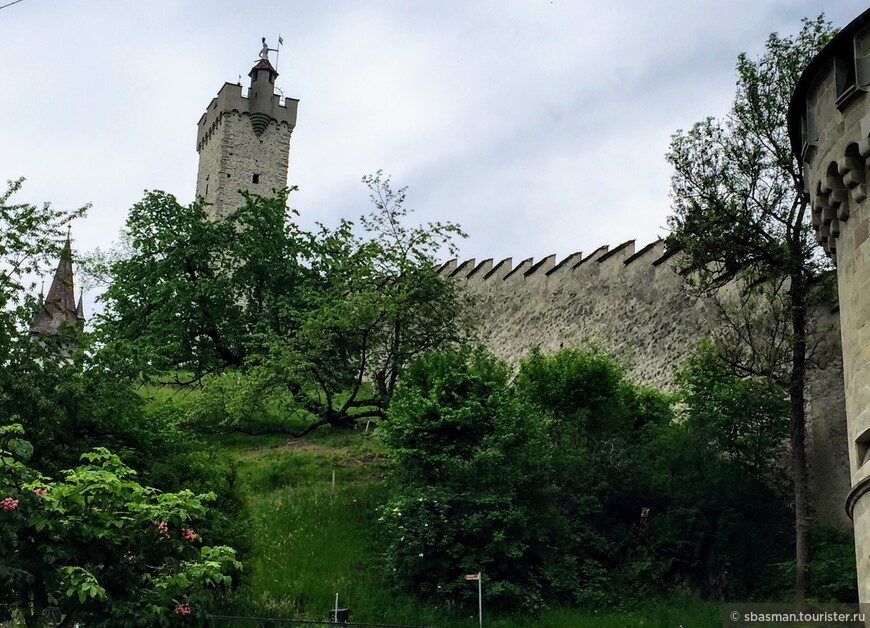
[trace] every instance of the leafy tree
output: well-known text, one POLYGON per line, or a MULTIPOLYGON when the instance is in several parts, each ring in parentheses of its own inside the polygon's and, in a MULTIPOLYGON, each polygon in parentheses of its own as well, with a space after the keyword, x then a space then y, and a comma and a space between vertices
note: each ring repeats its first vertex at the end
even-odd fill
POLYGON ((0 195, 0 310, 4 318, 4 333, 9 334, 10 308, 25 308, 15 312, 29 322, 28 314, 33 311, 32 302, 27 301, 26 296, 34 288, 33 277, 42 275, 50 262, 55 261, 60 252, 71 222, 85 214, 87 207, 72 211, 57 210, 46 203, 40 206, 27 203, 12 203, 12 196, 21 190, 24 179, 7 182, 7 190, 0 195))
POLYGON ((805 452, 805 387, 808 347, 808 313, 812 304, 812 285, 824 267, 814 248, 806 198, 802 191, 800 165, 792 155, 786 131, 786 111, 793 87, 802 70, 833 34, 831 27, 822 17, 804 21, 801 31, 795 37, 769 36, 764 54, 756 61, 741 53, 737 64, 738 82, 734 104, 725 120, 709 118, 697 123, 687 132, 679 131, 673 136, 668 158, 675 171, 672 180, 673 214, 668 222, 673 231, 668 244, 682 250, 683 269, 692 271, 698 292, 711 294, 736 279, 742 291, 751 292, 783 282, 788 329, 787 342, 787 366, 780 381, 789 391, 791 423, 791 447, 796 529, 796 599, 803 602, 807 592, 809 551, 807 528, 810 515, 805 452))
POLYGON ((0 415, 18 417, 36 448, 32 462, 45 473, 53 475, 76 464, 80 455, 98 444, 112 448, 139 470, 144 470, 153 458, 178 449, 176 436, 171 426, 152 421, 145 414, 142 399, 123 377, 119 377, 106 368, 87 346, 91 339, 86 335, 64 339, 64 349, 75 346, 75 350, 60 360, 51 341, 32 342, 22 330, 6 355, 0 375, 0 415))
POLYGON ((319 290, 313 290, 297 335, 279 340, 272 357, 294 374, 300 405, 320 419, 305 429, 307 432, 323 424, 348 425, 368 417, 384 418, 401 372, 410 361, 428 350, 466 340, 469 326, 463 300, 453 283, 436 274, 437 254, 445 247, 453 251, 452 237, 463 234, 453 223, 431 223, 413 227, 406 225, 409 211, 404 207, 406 188, 394 191, 380 172, 362 180, 370 188, 374 211, 360 219, 365 236, 354 236, 351 222, 343 221, 335 231, 322 230, 314 239, 311 266, 319 281, 319 290))
POLYGON ((235 429, 248 432, 282 431, 301 436, 323 425, 348 427, 363 419, 384 418, 402 369, 415 357, 434 348, 467 340, 470 326, 464 301, 453 283, 436 274, 436 255, 443 248, 453 249, 452 238, 463 234, 456 225, 447 222, 408 227, 409 210, 404 207, 406 189, 394 190, 380 172, 363 179, 370 189, 375 211, 360 220, 364 234, 356 235, 353 223, 343 220, 334 231, 321 226, 320 232, 308 235, 306 268, 310 274, 310 289, 299 293, 298 326, 291 332, 272 331, 263 334, 263 350, 247 359, 243 377, 230 373, 206 387, 212 400, 207 412, 215 408, 235 429), (287 418, 308 423, 299 431, 293 431, 287 418))
POLYGON ((627 542, 618 582, 622 586, 633 587, 640 583, 653 595, 663 595, 674 588, 692 591, 706 598, 745 602, 781 600, 791 586, 781 566, 788 563, 792 548, 793 516, 782 493, 747 471, 746 466, 720 449, 721 444, 706 425, 689 412, 678 421, 644 430, 630 456, 626 475, 635 482, 634 491, 622 490, 643 508, 639 533, 627 542))
MULTIPOLYGON (((382 434, 396 462, 393 494, 381 513, 388 564, 398 581, 424 597, 437 599, 444 594, 472 597, 460 577, 481 567, 501 606, 579 605, 593 610, 668 595, 675 590, 690 590, 706 598, 759 601, 780 599, 788 587, 780 566, 789 559, 792 516, 778 487, 770 486, 768 465, 756 470, 755 463, 767 465, 777 439, 770 437, 786 415, 784 392, 763 382, 736 378, 711 351, 700 353, 681 370, 680 393, 669 396, 631 383, 607 356, 568 349, 548 356, 536 351, 520 363, 516 377, 485 352, 467 350, 430 353, 413 363, 400 381, 382 434), (744 430, 749 428, 761 439, 756 444, 744 430)), ((832 542, 829 557, 814 568, 826 578, 819 592, 842 591, 844 583, 830 578, 832 561, 841 548, 832 542)))
POLYGON ((603 354, 565 349, 547 356, 536 350, 521 362, 516 382, 517 392, 546 422, 552 446, 551 470, 555 501, 560 515, 560 532, 552 541, 563 558, 552 565, 554 593, 560 602, 595 608, 605 607, 622 599, 655 593, 642 579, 625 576, 629 558, 638 542, 642 508, 656 502, 645 492, 647 469, 636 467, 633 463, 651 430, 667 424, 672 415, 668 396, 636 386, 627 380, 619 366, 603 354), (619 586, 623 579, 634 580, 630 587, 619 586))
MULTIPOLYGON (((0 416, 10 416, 24 423, 37 446, 35 450, 21 438, 22 426, 0 428, 0 513, 0 599, 0 603, 7 612, 12 606, 31 623, 39 620, 37 606, 48 604, 48 595, 62 594, 56 606, 72 609, 71 597, 85 596, 84 606, 63 615, 67 624, 90 614, 89 625, 98 625, 97 616, 108 617, 107 606, 93 610, 103 592, 114 601, 112 613, 123 616, 129 596, 114 590, 131 583, 110 579, 121 573, 114 569, 107 585, 102 576, 115 568, 99 560, 108 559, 109 529, 129 533, 124 527, 135 504, 122 505, 121 499, 134 498, 142 508, 149 507, 146 499, 158 500, 157 492, 139 487, 132 479, 132 471, 102 449, 89 464, 64 472, 79 463, 80 455, 98 444, 111 447, 140 469, 153 473, 155 459, 166 467, 167 457, 182 453, 172 426, 145 416, 142 401, 123 378, 117 378, 91 348, 88 334, 30 342, 29 329, 36 306, 33 278, 53 267, 66 239, 70 222, 84 213, 86 208, 70 212, 10 200, 22 185, 18 180, 0 198, 0 372, 0 416), (91 508, 87 513, 78 512, 84 493, 91 508), (32 468, 64 481, 41 479, 32 468), (59 359, 57 349, 76 347, 59 359), (99 501, 108 508, 103 511, 93 507, 99 501), (116 514, 123 520, 109 521, 116 514), (100 491, 112 492, 111 499, 100 491)), ((187 516, 200 518, 197 532, 202 535, 223 524, 220 513, 206 512, 199 497, 181 492, 181 507, 156 511, 180 519, 187 516)), ((218 548, 205 564, 188 549, 166 563, 177 575, 199 577, 213 572, 214 560, 224 561, 229 555, 218 548)), ((165 592, 186 590, 155 570, 150 576, 165 592)), ((153 567, 163 560, 156 554, 147 556, 153 567)), ((107 618, 107 625, 133 622, 107 618)), ((124 541, 122 534, 114 547, 119 552, 124 541)), ((174 472, 165 474, 176 479, 178 461, 174 472)), ((228 501, 222 491, 222 507, 228 501)), ((144 584, 135 580, 132 589, 144 584)))
POLYGON ((182 207, 172 195, 151 191, 131 210, 125 229, 131 255, 114 260, 105 271, 111 280, 102 298, 107 308, 98 330, 116 369, 121 369, 133 376, 172 373, 198 380, 202 375, 241 364, 256 347, 259 334, 289 334, 298 327, 298 302, 310 273, 300 264, 305 239, 287 218, 286 191, 272 198, 243 194, 244 205, 221 222, 209 220, 201 202, 182 207))
POLYGON ((37 304, 34 294, 35 280, 53 267, 62 251, 72 221, 85 214, 87 207, 69 212, 55 209, 48 204, 13 203, 13 196, 21 190, 23 179, 10 183, 5 193, 0 196, 0 416, 16 416, 23 423, 38 446, 34 461, 45 471, 54 473, 77 462, 79 455, 98 442, 139 455, 138 463, 148 444, 160 439, 154 430, 136 430, 136 424, 142 425, 139 400, 131 390, 93 363, 85 364, 82 348, 88 341, 82 337, 41 338, 39 342, 30 342, 30 327, 37 304), (77 350, 63 359, 58 359, 58 348, 74 346, 77 350))
POLYGON ((445 351, 428 354, 413 363, 399 382, 382 435, 395 456, 397 487, 381 513, 388 562, 398 583, 427 598, 472 600, 475 593, 462 576, 482 570, 488 598, 504 607, 536 608, 542 604, 551 549, 553 512, 549 504, 547 469, 550 449, 542 421, 536 418, 511 390, 509 368, 481 350, 445 351))
POLYGON ((38 474, 25 465, 32 448, 22 437, 22 426, 15 424, 0 429, 0 535, 4 541, 0 547, 0 601, 8 617, 10 612, 23 619, 27 626, 37 626, 47 615, 57 618, 57 626, 72 626, 82 620, 93 626, 132 625, 168 625, 175 615, 202 616, 215 591, 231 584, 231 574, 240 568, 232 548, 202 546, 195 523, 205 515, 205 503, 215 498, 213 494, 195 495, 191 492, 165 493, 137 484, 134 473, 104 447, 82 456, 83 464, 65 472, 59 481, 38 474))
POLYGON ((556 446, 561 450, 574 450, 583 446, 597 447, 608 439, 623 436, 649 422, 661 423, 670 417, 667 398, 657 393, 640 388, 628 381, 620 367, 606 355, 565 348, 551 355, 545 355, 536 349, 520 363, 517 385, 520 392, 538 411, 547 416, 550 422, 550 432, 556 446))
MULTIPOLYGON (((47 203, 40 206, 27 203, 14 203, 12 198, 23 186, 23 178, 9 183, 5 192, 0 194, 0 408, 9 400, 11 388, 28 386, 31 382, 17 367, 22 364, 51 361, 52 338, 42 343, 29 343, 29 330, 37 304, 35 296, 35 278, 45 273, 51 262, 55 262, 62 249, 71 223, 84 214, 87 208, 69 212, 55 209, 47 203)), ((7 415, 17 412, 13 409, 7 415)))
POLYGON ((787 431, 789 419, 788 392, 774 381, 764 377, 738 377, 710 343, 705 342, 683 365, 676 375, 686 409, 684 419, 689 421, 693 428, 709 438, 715 449, 736 462, 756 479, 774 482, 781 454, 783 434, 787 431))

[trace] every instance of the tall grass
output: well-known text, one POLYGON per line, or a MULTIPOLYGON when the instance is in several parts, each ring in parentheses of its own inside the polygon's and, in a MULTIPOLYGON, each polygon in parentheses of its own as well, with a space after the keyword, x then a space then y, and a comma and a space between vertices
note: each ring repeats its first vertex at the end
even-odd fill
MULTIPOLYGON (((376 435, 325 429, 300 442, 279 437, 253 437, 234 435, 211 440, 211 446, 235 458, 241 489, 254 521, 251 531, 253 550, 246 562, 246 577, 242 588, 229 601, 224 613, 271 617, 325 619, 338 593, 340 606, 351 608, 351 621, 470 628, 478 625, 476 609, 426 605, 413 598, 395 591, 379 557, 377 547, 377 506, 385 499, 389 488, 381 479, 389 472, 389 462, 376 435)), ((484 609, 485 626, 508 628, 534 626, 558 628, 597 627, 703 628, 722 625, 721 606, 687 598, 665 603, 651 603, 637 610, 592 613, 569 609, 548 611, 535 618, 520 616, 497 616, 484 609)))
MULTIPOLYGON (((387 498, 389 487, 381 480, 389 474, 390 461, 376 434, 325 427, 299 440, 280 435, 250 436, 238 433, 202 436, 201 444, 218 457, 228 456, 236 465, 238 487, 252 517, 251 552, 245 559, 245 575, 241 588, 226 600, 220 611, 226 614, 284 618, 325 619, 338 593, 340 606, 351 608, 351 621, 466 628, 478 627, 477 609, 428 605, 395 590, 377 551, 377 506, 387 498)), ((681 597, 668 602, 651 602, 640 608, 592 612, 569 609, 549 610, 536 617, 492 614, 486 607, 486 590, 484 582, 484 625, 493 628, 516 628, 534 626, 553 628, 601 627, 702 628, 722 625, 721 605, 681 597)), ((139 388, 152 410, 183 407, 197 403, 200 392, 153 386, 139 388)))

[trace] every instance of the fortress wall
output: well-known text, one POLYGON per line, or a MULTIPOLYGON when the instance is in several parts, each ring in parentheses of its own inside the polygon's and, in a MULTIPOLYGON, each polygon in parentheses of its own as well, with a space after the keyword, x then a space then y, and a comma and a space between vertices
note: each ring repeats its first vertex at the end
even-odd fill
MULTIPOLYGON (((500 358, 515 364, 537 345, 547 354, 564 347, 597 348, 607 352, 625 367, 631 380, 665 390, 674 390, 673 371, 704 337, 714 332, 715 312, 712 304, 688 295, 684 279, 675 271, 672 258, 660 240, 638 249, 633 240, 612 248, 602 247, 584 256, 578 252, 558 261, 553 255, 539 260, 452 260, 438 269, 442 276, 450 276, 474 298, 482 342, 500 358)), ((811 483, 816 509, 821 519, 843 526, 849 525, 842 505, 849 490, 842 366, 839 356, 839 317, 827 307, 819 311, 818 324, 824 331, 824 368, 813 371, 808 381, 808 453, 811 483)))
POLYGON ((516 264, 509 258, 496 263, 489 259, 472 266, 455 262, 442 268, 442 274, 451 275, 475 298, 483 342, 499 357, 515 363, 537 345, 546 352, 556 351, 561 347, 598 347, 610 353, 624 366, 635 381, 666 389, 672 389, 672 367, 693 348, 708 331, 707 324, 712 315, 705 303, 696 301, 687 294, 682 279, 664 257, 664 245, 660 240, 636 252, 633 240, 614 248, 602 247, 585 256, 577 252, 558 262, 553 255, 538 261, 526 259, 516 264))

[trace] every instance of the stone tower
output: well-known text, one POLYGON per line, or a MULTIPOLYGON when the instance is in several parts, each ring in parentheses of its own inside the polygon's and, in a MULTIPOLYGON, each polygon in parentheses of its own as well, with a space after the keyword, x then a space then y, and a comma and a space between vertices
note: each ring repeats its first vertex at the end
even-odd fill
POLYGON ((197 145, 199 163, 196 194, 212 206, 208 208, 211 217, 224 218, 243 202, 237 191, 245 190, 262 195, 268 195, 287 186, 287 176, 290 138, 296 122, 298 100, 282 97, 275 93, 275 79, 279 75, 268 59, 268 49, 264 41, 260 59, 249 72, 250 84, 247 95, 243 95, 241 84, 225 83, 198 122, 197 145))
POLYGON ((847 427, 851 480, 851 489, 846 501, 846 509, 854 525, 860 602, 870 604, 870 201, 867 187, 870 158, 870 14, 869 9, 840 31, 811 62, 798 81, 788 112, 788 128, 793 151, 802 165, 805 189, 809 196, 812 220, 820 244, 837 266, 846 402, 847 427))

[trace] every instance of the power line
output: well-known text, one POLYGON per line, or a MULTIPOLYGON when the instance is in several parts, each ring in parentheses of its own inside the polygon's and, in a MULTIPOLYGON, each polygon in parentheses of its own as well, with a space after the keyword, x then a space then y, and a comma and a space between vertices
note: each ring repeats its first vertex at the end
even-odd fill
POLYGON ((23 1, 24 0, 12 0, 14 1, 8 3, 1 6, 0 5, 0 9, 4 9, 5 8, 23 1))

